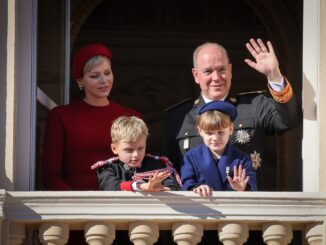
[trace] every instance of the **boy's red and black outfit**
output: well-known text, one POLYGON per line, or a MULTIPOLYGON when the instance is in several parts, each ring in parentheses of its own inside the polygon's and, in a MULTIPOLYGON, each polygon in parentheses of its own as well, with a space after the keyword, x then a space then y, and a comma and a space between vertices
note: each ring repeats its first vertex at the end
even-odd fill
POLYGON ((165 187, 169 187, 173 191, 181 189, 181 183, 179 175, 173 167, 171 162, 167 158, 163 157, 155 156, 148 154, 144 157, 140 167, 130 167, 126 164, 117 158, 112 158, 105 161, 101 161, 93 165, 93 169, 97 167, 97 178, 98 176, 100 190, 120 191, 123 190, 130 191, 134 190, 133 187, 133 183, 140 181, 142 182, 146 182, 150 176, 154 175, 155 171, 167 171, 171 173, 170 177, 164 180, 162 183, 165 187))

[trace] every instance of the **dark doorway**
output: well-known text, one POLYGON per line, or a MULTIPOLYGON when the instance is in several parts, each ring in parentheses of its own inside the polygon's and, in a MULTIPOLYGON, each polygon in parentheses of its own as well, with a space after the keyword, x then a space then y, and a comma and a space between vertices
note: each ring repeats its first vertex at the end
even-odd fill
MULTIPOLYGON (((277 36, 277 31, 271 36, 274 27, 268 15, 263 20, 258 11, 266 9, 262 0, 257 2, 232 0, 228 1, 205 0, 200 2, 192 0, 165 1, 159 0, 124 1, 110 0, 101 2, 88 15, 83 24, 79 26, 77 35, 72 38, 72 55, 81 46, 86 43, 97 42, 105 43, 113 52, 113 70, 115 78, 111 99, 126 106, 131 107, 141 112, 150 129, 150 135, 148 143, 148 152, 155 154, 164 154, 162 145, 163 133, 164 110, 186 98, 198 98, 198 89, 193 80, 191 72, 192 64, 192 54, 195 47, 204 42, 209 41, 218 42, 227 48, 233 66, 233 81, 231 94, 235 95, 239 92, 266 90, 266 82, 264 77, 247 66, 243 60, 251 56, 245 47, 245 43, 252 37, 259 37, 265 40, 271 40, 278 55, 283 73, 294 74, 287 65, 287 54, 282 53, 285 46, 277 36)), ((288 163, 301 147, 301 132, 299 128, 299 137, 293 143, 286 134, 280 137, 270 137, 266 145, 268 153, 264 163, 268 177, 261 186, 261 190, 301 190, 301 169, 295 169, 299 180, 290 187, 285 179, 292 166, 288 163), (294 144, 296 151, 291 153, 294 144)), ((282 3, 299 25, 302 18, 302 1, 297 1, 289 10, 289 0, 282 3)), ((72 18, 84 14, 77 3, 83 1, 76 1, 72 18)), ((301 97, 301 81, 295 79, 294 89, 301 97)), ((295 160, 301 161, 301 156, 295 156, 295 160)), ((295 74, 302 74, 299 68, 295 74)), ((276 15, 275 10, 268 10, 276 15)), ((298 44, 300 48, 301 39, 298 44)))

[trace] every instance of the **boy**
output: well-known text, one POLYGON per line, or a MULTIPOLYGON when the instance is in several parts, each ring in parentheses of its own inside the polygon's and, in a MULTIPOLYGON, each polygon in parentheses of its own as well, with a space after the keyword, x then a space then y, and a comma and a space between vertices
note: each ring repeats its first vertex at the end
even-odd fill
POLYGON ((198 132, 203 139, 204 143, 192 149, 185 153, 181 170, 181 175, 183 186, 183 190, 191 190, 200 195, 206 197, 212 195, 212 191, 233 190, 239 191, 250 190, 257 190, 256 179, 256 174, 252 166, 251 160, 249 156, 232 145, 229 141, 229 137, 233 131, 233 121, 237 114, 236 109, 232 104, 222 101, 214 101, 208 103, 201 107, 198 114, 197 123, 198 132))
POLYGON ((112 141, 111 148, 114 154, 117 154, 117 157, 98 162, 92 166, 92 169, 97 168, 97 175, 99 182, 100 190, 106 190, 117 191, 121 190, 134 191, 161 191, 180 190, 181 182, 179 176, 167 158, 163 157, 158 157, 147 154, 145 156, 146 142, 148 134, 148 129, 143 120, 134 116, 129 117, 121 116, 114 121, 111 128, 111 135, 112 141))

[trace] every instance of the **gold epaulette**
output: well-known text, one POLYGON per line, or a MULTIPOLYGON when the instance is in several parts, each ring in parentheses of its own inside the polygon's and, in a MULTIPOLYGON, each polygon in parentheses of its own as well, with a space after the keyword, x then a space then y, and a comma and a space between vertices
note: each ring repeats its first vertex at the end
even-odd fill
POLYGON ((291 99, 293 95, 293 91, 291 86, 287 79, 285 77, 285 86, 282 90, 278 92, 272 89, 272 88, 268 83, 268 87, 271 94, 275 101, 281 103, 286 103, 291 99))

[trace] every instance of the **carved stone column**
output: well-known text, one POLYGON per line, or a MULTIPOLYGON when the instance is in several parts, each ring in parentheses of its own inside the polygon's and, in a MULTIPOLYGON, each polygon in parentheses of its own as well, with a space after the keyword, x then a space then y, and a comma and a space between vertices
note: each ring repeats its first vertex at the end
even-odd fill
POLYGON ((246 224, 236 223, 222 223, 218 225, 219 239, 224 245, 241 245, 245 242, 247 241, 249 232, 248 231, 248 227, 246 224))
POLYGON ((85 225, 85 236, 86 242, 90 245, 108 245, 112 244, 112 243, 115 238, 115 224, 106 223, 102 222, 91 222, 85 225))
POLYGON ((136 223, 131 223, 129 226, 129 236, 131 241, 136 245, 151 245, 157 241, 159 236, 159 228, 157 224, 146 222, 134 222, 136 223))
POLYGON ((63 245, 67 243, 69 236, 69 225, 64 223, 44 223, 40 225, 39 230, 39 238, 42 244, 47 245, 63 245))
POLYGON ((276 223, 271 223, 263 225, 263 239, 266 244, 271 245, 286 245, 290 243, 293 237, 292 230, 292 228, 290 224, 276 223))
POLYGON ((9 227, 9 241, 10 245, 21 245, 25 238, 25 228, 24 224, 19 224, 11 223, 9 227))
POLYGON ((305 235, 307 240, 309 244, 310 245, 322 245, 323 233, 323 224, 310 224, 306 226, 305 231, 305 235))
POLYGON ((203 235, 203 226, 202 224, 187 222, 180 222, 174 224, 172 229, 174 240, 178 245, 194 245, 199 243, 200 242, 203 235))

